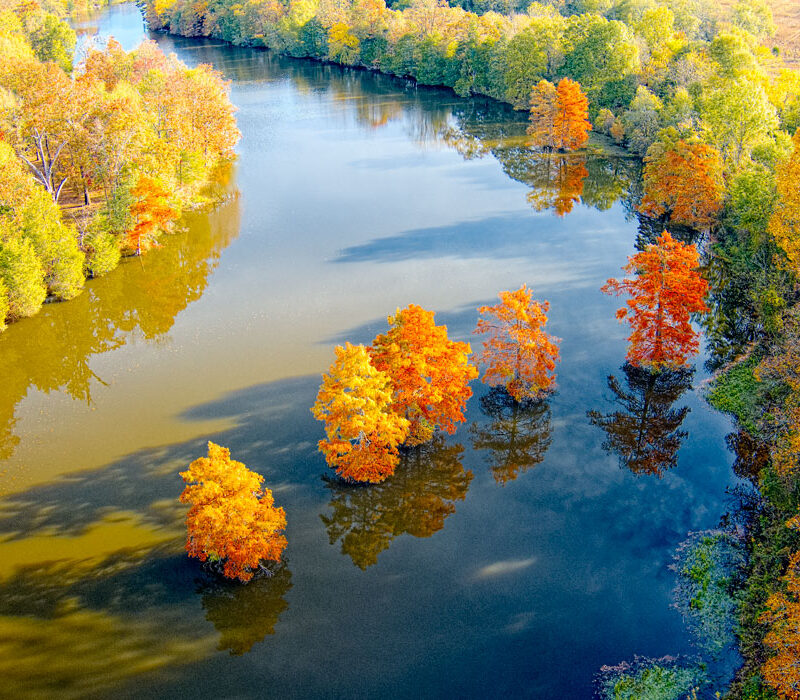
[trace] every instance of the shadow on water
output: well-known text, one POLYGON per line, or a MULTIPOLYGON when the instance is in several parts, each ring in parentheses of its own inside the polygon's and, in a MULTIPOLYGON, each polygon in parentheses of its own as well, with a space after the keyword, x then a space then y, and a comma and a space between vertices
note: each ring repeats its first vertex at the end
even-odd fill
POLYGON ((691 387, 694 369, 683 368, 671 370, 653 371, 627 363, 621 368, 625 376, 626 388, 614 375, 608 376, 608 385, 615 397, 612 401, 623 409, 605 414, 590 409, 587 414, 592 424, 601 427, 607 435, 603 448, 618 455, 620 464, 634 473, 660 476, 677 465, 677 453, 687 433, 679 429, 689 411, 689 407, 673 408, 673 404, 691 387))

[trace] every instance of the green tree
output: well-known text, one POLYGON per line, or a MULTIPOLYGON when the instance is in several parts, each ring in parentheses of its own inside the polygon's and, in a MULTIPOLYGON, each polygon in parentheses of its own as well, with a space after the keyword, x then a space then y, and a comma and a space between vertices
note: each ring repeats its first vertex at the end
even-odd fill
POLYGON ((616 21, 609 21, 602 17, 590 14, 570 18, 567 22, 564 35, 565 56, 562 71, 568 76, 579 82, 589 95, 593 102, 600 101, 599 106, 615 107, 600 98, 601 89, 606 85, 624 78, 637 70, 639 66, 639 52, 632 31, 623 23, 616 21))
POLYGON ((660 113, 663 108, 663 104, 661 100, 644 86, 638 86, 635 98, 631 103, 629 108, 622 116, 622 121, 629 147, 637 154, 644 155, 655 140, 661 127, 660 120, 660 113))
POLYGON ((728 170, 738 170, 745 162, 754 146, 768 137, 778 126, 778 117, 763 88, 758 84, 748 80, 741 79, 727 82, 713 91, 703 102, 702 117, 706 124, 705 134, 707 141, 718 148, 728 170))

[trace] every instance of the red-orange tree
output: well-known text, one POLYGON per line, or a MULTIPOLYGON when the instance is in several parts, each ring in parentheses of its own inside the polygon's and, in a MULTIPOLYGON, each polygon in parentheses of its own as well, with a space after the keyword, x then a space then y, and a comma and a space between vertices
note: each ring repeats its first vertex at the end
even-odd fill
POLYGON ((317 419, 325 421, 326 439, 319 441, 319 449, 325 456, 328 463, 343 478, 351 481, 377 483, 393 474, 399 459, 397 447, 407 438, 409 423, 406 418, 392 411, 393 387, 390 377, 374 367, 364 346, 347 344, 336 348, 336 359, 323 379, 316 401, 311 410, 317 419))
POLYGON ((389 331, 376 337, 370 350, 374 367, 390 376, 394 389, 392 410, 410 421, 410 432, 406 444, 417 445, 429 441, 438 427, 451 434, 455 432, 457 422, 464 421, 463 410, 472 392, 468 382, 479 373, 467 360, 471 350, 469 343, 448 340, 446 325, 436 326, 433 312, 412 304, 388 317, 389 331))
POLYGON ((534 398, 553 387, 555 364, 559 358, 558 340, 544 331, 549 309, 549 303, 532 300, 532 292, 524 284, 519 290, 499 292, 501 303, 494 306, 480 306, 477 311, 486 318, 479 318, 474 333, 489 335, 483 343, 483 350, 477 359, 477 364, 486 366, 482 381, 491 386, 504 386, 511 396, 518 401, 528 398, 534 398))
POLYGON ((708 229, 715 223, 723 205, 724 189, 722 178, 722 163, 718 151, 705 143, 695 140, 676 139, 674 134, 669 133, 650 147, 645 158, 644 177, 644 196, 639 210, 646 215, 686 225, 699 230, 708 229))
POLYGON ((178 212, 169 202, 170 193, 154 179, 146 176, 141 176, 131 193, 135 201, 130 208, 131 215, 135 223, 132 229, 128 234, 126 243, 128 248, 137 256, 146 251, 154 245, 158 233, 166 228, 176 217, 178 212))
POLYGON ((588 133, 592 128, 588 118, 588 99, 581 89, 580 84, 568 78, 563 78, 557 87, 545 80, 540 81, 532 90, 530 101, 530 125, 527 132, 531 137, 530 145, 547 150, 574 150, 584 145, 588 139, 588 133))
POLYGON ((282 533, 287 524, 284 509, 275 507, 271 491, 262 487, 263 477, 251 471, 242 463, 231 460, 229 449, 208 442, 208 457, 198 458, 191 463, 188 470, 179 474, 187 485, 180 497, 181 502, 192 504, 186 516, 188 534, 186 549, 190 556, 223 565, 223 574, 229 578, 237 578, 243 582, 249 581, 260 567, 262 561, 279 561, 287 543, 282 533))
POLYGON ((691 327, 689 314, 709 311, 704 300, 708 290, 708 284, 698 271, 699 257, 696 246, 676 241, 666 230, 655 245, 650 245, 643 251, 631 257, 623 270, 633 276, 622 280, 610 279, 601 289, 604 293, 630 296, 625 306, 617 311, 617 319, 627 319, 633 331, 629 338, 628 361, 634 365, 655 368, 684 366, 689 356, 695 354, 699 348, 698 335, 691 327))

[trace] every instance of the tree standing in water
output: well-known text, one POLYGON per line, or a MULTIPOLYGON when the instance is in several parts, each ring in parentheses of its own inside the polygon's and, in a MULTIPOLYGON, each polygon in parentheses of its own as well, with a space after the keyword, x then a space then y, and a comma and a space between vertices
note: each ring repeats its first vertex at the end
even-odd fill
POLYGON ((501 302, 494 306, 481 306, 478 310, 483 317, 479 319, 474 333, 488 336, 483 345, 483 350, 478 357, 478 363, 487 366, 481 381, 491 386, 503 386, 517 402, 527 398, 535 398, 552 388, 555 382, 555 365, 559 358, 557 339, 545 332, 544 327, 547 321, 548 302, 539 302, 532 299, 532 291, 524 284, 519 290, 499 292, 501 302))
POLYGON ((693 330, 690 323, 690 314, 709 311, 704 299, 708 291, 708 284, 698 271, 699 257, 695 244, 685 244, 672 238, 668 230, 664 232, 655 245, 648 245, 645 250, 631 257, 623 270, 633 276, 621 280, 609 279, 601 289, 604 293, 629 296, 625 306, 617 311, 617 319, 627 319, 633 331, 629 338, 628 361, 635 366, 645 366, 653 369, 681 367, 687 365, 688 357, 697 353, 699 349, 698 333, 693 330))
POLYGON ((580 84, 568 78, 563 78, 556 87, 546 79, 541 81, 532 89, 530 101, 530 125, 526 133, 531 136, 530 145, 536 148, 549 151, 566 151, 578 149, 584 145, 588 139, 588 133, 592 128, 588 118, 588 99, 581 89, 580 84))

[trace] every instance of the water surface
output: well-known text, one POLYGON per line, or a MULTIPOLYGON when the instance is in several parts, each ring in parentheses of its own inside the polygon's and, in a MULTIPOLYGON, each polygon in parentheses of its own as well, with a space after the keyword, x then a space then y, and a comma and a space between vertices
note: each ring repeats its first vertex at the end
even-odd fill
MULTIPOLYGON (((626 331, 613 317, 618 303, 597 290, 635 251, 638 164, 622 157, 536 161, 524 147, 524 117, 487 100, 467 100, 392 78, 203 41, 153 36, 188 64, 211 63, 229 79, 243 137, 231 187, 240 192, 211 213, 192 213, 165 246, 95 282, 73 302, 51 305, 0 335, 0 620, 4 683, 19 697, 359 697, 514 696, 542 698, 588 697, 598 668, 633 657, 693 652, 680 617, 671 607, 671 553, 688 531, 715 526, 725 507, 725 487, 734 482, 724 438, 731 425, 698 398, 703 370, 655 388, 623 369, 626 331), (551 304, 550 331, 562 339, 557 392, 548 402, 519 411, 478 383, 460 431, 407 458, 396 477, 377 488, 345 488, 329 480, 316 444, 323 431, 308 412, 337 342, 369 342, 396 308, 412 302, 434 310, 455 339, 469 340, 479 306, 525 282, 551 304), (230 447, 234 456, 262 474, 288 515, 287 565, 277 577, 245 586, 222 584, 184 557, 180 469, 204 452, 208 438, 230 447), (655 410, 637 418, 665 458, 630 454, 631 433, 618 429, 645 401, 655 410)), ((117 5, 90 22, 131 49, 144 35, 137 8, 117 5)))

